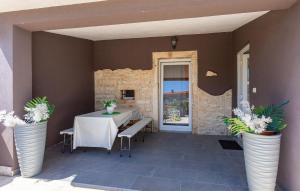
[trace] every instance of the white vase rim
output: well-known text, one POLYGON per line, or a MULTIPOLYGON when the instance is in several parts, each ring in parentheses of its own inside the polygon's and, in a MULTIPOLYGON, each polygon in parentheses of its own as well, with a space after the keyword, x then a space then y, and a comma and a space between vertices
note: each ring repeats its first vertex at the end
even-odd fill
POLYGON ((47 124, 48 121, 43 121, 45 122, 33 123, 28 123, 14 126, 16 127, 14 128, 20 127, 21 128, 25 128, 35 126, 46 124, 47 124))
POLYGON ((277 137, 281 137, 282 134, 281 133, 273 135, 264 135, 251 133, 245 132, 242 134, 246 134, 247 136, 260 137, 268 137, 272 138, 273 136, 273 138, 277 137))

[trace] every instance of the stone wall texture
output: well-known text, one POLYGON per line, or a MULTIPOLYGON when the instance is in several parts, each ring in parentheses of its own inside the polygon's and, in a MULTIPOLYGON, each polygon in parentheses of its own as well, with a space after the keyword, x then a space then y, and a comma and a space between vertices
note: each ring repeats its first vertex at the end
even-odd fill
POLYGON ((153 116, 152 108, 153 92, 152 94, 153 86, 153 74, 152 70, 140 70, 122 69, 114 70, 107 69, 103 70, 98 70, 95 74, 95 109, 99 110, 103 108, 103 101, 107 99, 117 99, 119 104, 133 106, 137 107, 140 112, 145 116, 153 116), (135 100, 130 100, 126 101, 120 99, 121 95, 121 90, 135 90, 135 100))
MULTIPOLYGON (((154 81, 154 70, 143 70, 121 69, 115 70, 105 69, 103 70, 99 70, 95 72, 95 109, 99 110, 103 108, 103 101, 107 99, 117 99, 119 104, 133 106, 137 107, 140 112, 145 116, 153 117, 154 113, 152 104, 153 104, 153 94, 155 86, 154 81), (121 94, 121 90, 125 89, 131 89, 135 90, 135 100, 126 101, 120 100, 121 94)), ((215 96, 209 94, 194 85, 192 91, 193 96, 192 115, 192 125, 193 133, 198 134, 221 135, 225 135, 229 133, 222 121, 222 115, 230 116, 232 109, 232 91, 230 90, 226 91, 223 95, 215 96)))

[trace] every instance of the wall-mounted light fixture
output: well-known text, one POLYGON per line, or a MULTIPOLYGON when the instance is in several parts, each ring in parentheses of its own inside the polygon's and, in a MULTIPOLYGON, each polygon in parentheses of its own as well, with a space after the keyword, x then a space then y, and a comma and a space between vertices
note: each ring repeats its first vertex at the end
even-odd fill
POLYGON ((173 50, 175 50, 177 45, 178 40, 176 36, 172 36, 174 37, 171 37, 171 45, 173 50))

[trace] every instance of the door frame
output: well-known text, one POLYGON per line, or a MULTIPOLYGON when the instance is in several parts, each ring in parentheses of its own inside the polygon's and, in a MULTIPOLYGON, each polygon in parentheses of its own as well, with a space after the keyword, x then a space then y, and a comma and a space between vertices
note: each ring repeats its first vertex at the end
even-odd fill
MULTIPOLYGON (((244 88, 248 86, 248 82, 244 75, 248 73, 248 69, 249 68, 245 67, 245 62, 247 61, 249 66, 249 62, 250 54, 245 54, 250 51, 250 44, 247 44, 246 46, 237 53, 237 99, 237 106, 240 107, 240 102, 246 99, 243 97, 248 97, 250 93, 250 91, 247 91, 247 88, 244 88), (247 58, 248 60, 248 61, 246 60, 247 58), (242 94, 242 98, 241 96, 242 94)), ((246 100, 249 101, 250 103, 250 100, 246 100)))
POLYGON ((159 62, 159 122, 160 130, 163 131, 167 131, 186 132, 192 132, 192 74, 191 69, 192 65, 192 61, 191 59, 181 58, 175 59, 160 59, 159 62), (163 124, 163 87, 162 82, 163 84, 164 66, 166 66, 167 65, 188 65, 189 69, 188 74, 189 72, 189 124, 188 126, 166 125, 163 124))

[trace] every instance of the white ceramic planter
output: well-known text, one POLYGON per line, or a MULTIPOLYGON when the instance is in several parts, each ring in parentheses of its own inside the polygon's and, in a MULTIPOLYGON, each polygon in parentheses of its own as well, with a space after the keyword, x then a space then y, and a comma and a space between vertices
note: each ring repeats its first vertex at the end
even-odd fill
POLYGON ((249 191, 273 191, 275 190, 279 159, 281 134, 269 136, 252 134, 248 133, 243 133, 243 142, 245 162, 247 178, 248 183, 249 191))
POLYGON ((112 114, 114 111, 115 107, 113 106, 109 107, 106 108, 107 112, 107 113, 112 114))
POLYGON ((14 130, 15 136, 15 142, 17 155, 21 173, 22 177, 31 177, 36 175, 41 172, 43 163, 45 147, 47 128, 47 122, 36 124, 30 124, 22 126, 16 126, 14 130))

